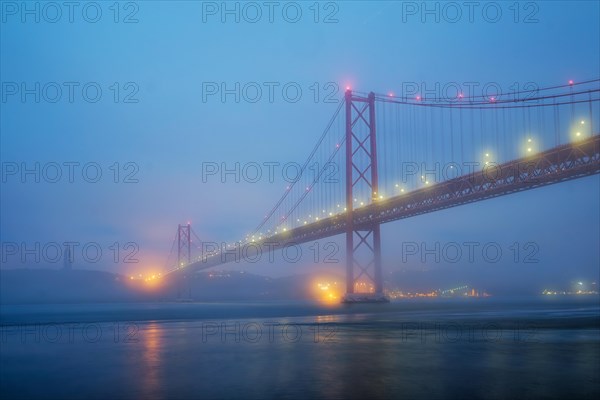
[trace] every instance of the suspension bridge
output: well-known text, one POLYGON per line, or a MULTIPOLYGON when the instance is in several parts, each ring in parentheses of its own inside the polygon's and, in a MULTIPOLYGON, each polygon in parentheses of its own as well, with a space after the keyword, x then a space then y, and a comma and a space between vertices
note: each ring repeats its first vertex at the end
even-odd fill
POLYGON ((384 301, 381 250, 381 224, 470 203, 592 175, 600 172, 600 139, 598 125, 600 118, 600 79, 586 81, 491 96, 467 96, 459 92, 451 98, 430 98, 420 95, 410 98, 386 94, 356 92, 348 88, 341 102, 293 182, 284 188, 281 196, 253 231, 241 240, 197 252, 202 242, 188 225, 179 225, 171 254, 176 249, 177 257, 165 277, 182 276, 248 257, 252 250, 264 252, 338 235, 345 235, 346 257, 346 302, 384 301), (364 292, 364 280, 372 290, 364 292))

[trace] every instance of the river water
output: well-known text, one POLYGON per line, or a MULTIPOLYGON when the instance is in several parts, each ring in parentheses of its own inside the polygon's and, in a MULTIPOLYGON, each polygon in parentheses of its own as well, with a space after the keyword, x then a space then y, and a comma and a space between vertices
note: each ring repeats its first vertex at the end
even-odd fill
POLYGON ((547 299, 443 299, 409 300, 385 304, 327 306, 305 302, 251 303, 182 303, 7 305, 0 307, 0 398, 72 399, 251 398, 493 398, 596 398, 600 393, 600 308, 598 297, 562 298, 547 299))

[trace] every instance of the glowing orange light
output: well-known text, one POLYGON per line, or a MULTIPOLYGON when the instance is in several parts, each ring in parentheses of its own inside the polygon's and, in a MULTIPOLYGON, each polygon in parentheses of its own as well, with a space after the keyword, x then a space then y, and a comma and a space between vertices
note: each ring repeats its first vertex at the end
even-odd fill
POLYGON ((318 281, 314 281, 311 285, 314 298, 321 303, 328 305, 338 304, 339 298, 341 294, 342 288, 338 286, 338 282, 318 281))

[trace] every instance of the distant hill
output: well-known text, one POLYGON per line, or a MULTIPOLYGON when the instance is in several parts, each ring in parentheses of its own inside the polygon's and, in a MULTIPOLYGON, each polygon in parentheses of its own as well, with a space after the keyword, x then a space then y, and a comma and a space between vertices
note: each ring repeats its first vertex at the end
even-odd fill
POLYGON ((82 302, 121 301, 143 300, 144 293, 132 289, 131 285, 127 285, 126 277, 102 271, 76 270, 25 269, 0 270, 0 300, 2 304, 23 303, 44 303, 55 302, 59 303, 82 302))

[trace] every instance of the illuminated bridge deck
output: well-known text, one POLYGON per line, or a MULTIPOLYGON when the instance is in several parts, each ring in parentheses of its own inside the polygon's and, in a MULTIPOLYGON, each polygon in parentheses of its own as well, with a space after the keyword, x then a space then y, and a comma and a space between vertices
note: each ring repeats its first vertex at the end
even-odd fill
MULTIPOLYGON (((468 174, 396 196, 384 199, 378 199, 353 211, 353 220, 354 228, 366 228, 376 223, 385 223, 462 205, 596 174, 600 172, 600 136, 596 134, 586 139, 556 147, 534 155, 490 167, 485 170, 468 174)), ((252 244, 261 245, 264 250, 270 251, 293 244, 300 244, 345 233, 347 228, 346 213, 342 213, 277 234, 252 244)), ((184 267, 171 271, 169 275, 185 272, 199 271, 234 261, 238 255, 230 253, 217 253, 203 258, 184 267)))

